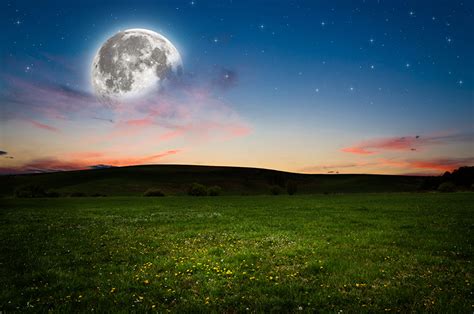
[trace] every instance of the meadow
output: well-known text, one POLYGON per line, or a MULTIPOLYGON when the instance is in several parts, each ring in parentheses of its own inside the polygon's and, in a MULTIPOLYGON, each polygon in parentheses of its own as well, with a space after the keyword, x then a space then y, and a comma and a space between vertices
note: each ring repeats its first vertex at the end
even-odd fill
POLYGON ((414 312, 466 313, 474 310, 472 290, 473 216, 474 193, 405 193, 367 194, 191 197, 187 196, 147 197, 119 197, 28 199, 0 198, 0 311, 121 312, 169 311, 178 312, 414 312))

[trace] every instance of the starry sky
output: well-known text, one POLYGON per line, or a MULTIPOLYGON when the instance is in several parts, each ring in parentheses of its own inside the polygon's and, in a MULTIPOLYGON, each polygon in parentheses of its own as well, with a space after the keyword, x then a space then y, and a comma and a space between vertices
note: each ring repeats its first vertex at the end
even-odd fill
POLYGON ((123 1, 6 1, 0 4, 2 35, 0 49, 0 174, 69 170, 141 164, 196 164, 259 167, 306 173, 360 173, 437 175, 464 165, 474 165, 474 44, 473 21, 474 1, 123 1), (146 28, 162 34, 178 48, 183 62, 183 85, 146 101, 117 108, 104 105, 95 97, 90 78, 92 58, 103 43, 119 31, 130 28, 146 28))

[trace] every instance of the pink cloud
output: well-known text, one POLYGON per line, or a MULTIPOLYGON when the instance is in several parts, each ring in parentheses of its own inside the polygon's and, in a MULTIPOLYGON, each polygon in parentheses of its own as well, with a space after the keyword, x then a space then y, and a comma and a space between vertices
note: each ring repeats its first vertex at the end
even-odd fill
POLYGON ((9 85, 8 92, 3 95, 1 101, 5 106, 6 118, 13 119, 33 119, 43 118, 64 120, 80 112, 87 114, 93 112, 92 108, 101 108, 94 96, 86 92, 64 85, 60 85, 45 81, 29 81, 9 75, 1 75, 9 85))
POLYGON ((125 121, 126 124, 130 126, 147 126, 153 124, 153 122, 151 118, 144 118, 142 119, 134 119, 125 121))
POLYGON ((355 169, 366 166, 372 165, 375 163, 371 162, 351 162, 347 163, 341 162, 343 163, 326 164, 310 166, 304 167, 298 170, 301 172, 308 173, 337 173, 342 169, 355 169))
POLYGON ((383 151, 416 151, 430 146, 447 144, 455 142, 469 142, 473 140, 474 136, 472 133, 450 133, 442 134, 427 136, 405 136, 401 137, 379 138, 363 141, 351 146, 341 149, 342 152, 365 155, 370 155, 379 153, 383 151))
MULTIPOLYGON (((227 68, 216 72, 222 80, 221 74, 234 77, 232 82, 221 82, 214 79, 193 79, 193 81, 179 82, 175 85, 140 99, 132 99, 107 107, 100 103, 93 94, 68 85, 59 84, 47 78, 31 76, 27 79, 7 74, 1 74, 9 86, 4 94, 0 95, 0 100, 6 109, 2 119, 26 121, 36 128, 52 132, 61 132, 51 121, 60 120, 64 128, 63 136, 69 136, 67 124, 77 124, 93 122, 102 124, 90 129, 83 134, 74 134, 78 147, 104 147, 110 150, 122 150, 125 144, 129 153, 134 156, 139 156, 166 141, 180 140, 180 144, 191 150, 194 145, 201 145, 217 141, 225 141, 249 135, 253 130, 234 109, 233 105, 223 100, 221 92, 236 85, 236 72, 227 68), (93 120, 104 120, 108 124, 93 120)), ((74 156, 73 152, 68 156, 60 156, 59 160, 47 159, 48 162, 55 162, 58 167, 66 169, 102 163, 118 165, 144 162, 148 159, 136 157, 124 158, 107 158, 114 155, 109 151, 100 156, 74 156)), ((58 56, 45 56, 59 65, 65 62, 58 56)), ((50 69, 41 73, 55 73, 50 69)))
POLYGON ((430 170, 434 171, 439 172, 451 171, 458 168, 462 166, 469 166, 474 164, 474 157, 468 157, 466 158, 437 158, 429 159, 405 160, 385 159, 381 158, 376 161, 381 165, 397 167, 406 169, 409 171, 426 170, 430 170))
POLYGON ((58 133, 60 132, 58 128, 42 123, 39 122, 34 120, 28 119, 24 119, 25 121, 29 123, 33 126, 37 128, 49 131, 58 133))
POLYGON ((65 155, 64 158, 42 158, 29 161, 20 166, 8 168, 9 167, 0 168, 0 173, 6 174, 11 173, 45 172, 78 170, 89 169, 93 166, 98 164, 103 165, 119 166, 138 165, 153 163, 169 156, 175 155, 183 151, 175 148, 174 150, 168 150, 157 154, 144 156, 136 156, 108 157, 104 154, 99 152, 87 152, 65 155))
POLYGON ((346 147, 348 148, 343 148, 341 151, 349 153, 364 155, 371 155, 375 153, 376 152, 369 151, 364 148, 358 147, 346 147))

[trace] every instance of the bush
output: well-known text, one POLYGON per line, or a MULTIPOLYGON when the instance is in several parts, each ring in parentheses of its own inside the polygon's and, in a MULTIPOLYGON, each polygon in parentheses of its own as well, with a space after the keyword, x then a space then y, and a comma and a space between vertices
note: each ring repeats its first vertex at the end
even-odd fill
POLYGON ((270 193, 273 195, 277 195, 281 194, 282 191, 280 187, 276 185, 274 187, 273 185, 270 189, 270 193))
POLYGON ((208 194, 208 192, 206 186, 203 185, 198 183, 193 183, 189 189, 188 191, 188 195, 193 196, 207 196, 208 194))
POLYGON ((95 193, 90 196, 95 197, 105 197, 108 195, 100 193, 99 193, 95 193))
POLYGON ((73 192, 68 195, 71 197, 84 197, 87 195, 83 192, 73 192))
POLYGON ((297 186, 296 182, 292 181, 288 181, 287 186, 287 193, 290 195, 294 195, 297 191, 297 186))
POLYGON ((438 191, 443 192, 454 192, 456 189, 456 185, 454 183, 450 182, 442 182, 438 187, 438 191))
POLYGON ((220 195, 220 194, 222 190, 220 186, 213 186, 208 189, 208 195, 211 196, 216 196, 220 195))
POLYGON ((21 198, 30 198, 47 197, 47 193, 43 187, 36 185, 27 185, 25 186, 19 187, 19 188, 15 190, 15 196, 21 198))
POLYGON ((153 188, 151 188, 144 192, 143 196, 150 197, 162 197, 166 195, 159 189, 153 188))

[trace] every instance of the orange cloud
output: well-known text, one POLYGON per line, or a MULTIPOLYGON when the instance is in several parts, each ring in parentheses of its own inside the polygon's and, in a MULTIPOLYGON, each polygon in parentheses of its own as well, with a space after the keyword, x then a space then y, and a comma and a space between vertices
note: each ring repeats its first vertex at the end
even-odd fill
POLYGON ((349 153, 364 155, 371 155, 375 153, 376 152, 369 151, 364 148, 358 147, 349 147, 341 149, 341 151, 349 153))
POLYGON ((153 124, 153 120, 151 118, 147 117, 148 118, 138 119, 134 119, 125 121, 125 124, 131 126, 147 126, 153 124))
POLYGON ((382 158, 377 160, 378 163, 382 165, 398 167, 413 171, 420 170, 432 170, 442 172, 449 171, 453 171, 453 170, 463 166, 469 166, 474 164, 474 157, 469 157, 467 158, 441 158, 421 160, 402 160, 384 159, 382 158))
POLYGON ((116 158, 106 157, 101 153, 89 152, 70 154, 66 157, 72 158, 64 160, 59 158, 43 158, 30 161, 18 167, 6 168, 0 168, 0 173, 6 174, 11 173, 45 172, 61 171, 78 170, 89 169, 95 165, 125 166, 146 164, 156 162, 166 157, 180 153, 181 150, 176 149, 174 150, 169 150, 156 154, 142 157, 138 156, 120 157, 116 158))
POLYGON ((470 142, 474 139, 474 134, 470 133, 454 133, 452 134, 442 134, 427 136, 405 136, 401 137, 379 138, 369 140, 360 142, 352 146, 341 149, 341 151, 349 153, 367 155, 376 154, 382 151, 415 151, 428 146, 447 144, 455 142, 470 142))

